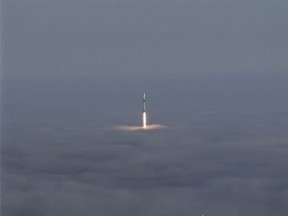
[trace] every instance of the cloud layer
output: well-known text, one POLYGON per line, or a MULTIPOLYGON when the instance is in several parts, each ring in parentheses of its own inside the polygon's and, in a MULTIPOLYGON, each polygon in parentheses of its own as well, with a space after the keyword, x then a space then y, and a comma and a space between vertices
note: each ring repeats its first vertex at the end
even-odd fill
POLYGON ((286 203, 288 195, 286 164, 288 155, 288 137, 283 135, 275 137, 271 131, 267 131, 262 137, 249 134, 246 130, 232 129, 228 134, 228 128, 209 129, 197 128, 179 128, 145 133, 95 130, 53 130, 46 128, 39 129, 33 128, 28 129, 19 126, 17 131, 8 130, 2 150, 3 178, 2 197, 2 208, 4 216, 24 215, 96 215, 176 215, 224 215, 285 215, 288 211, 286 203))

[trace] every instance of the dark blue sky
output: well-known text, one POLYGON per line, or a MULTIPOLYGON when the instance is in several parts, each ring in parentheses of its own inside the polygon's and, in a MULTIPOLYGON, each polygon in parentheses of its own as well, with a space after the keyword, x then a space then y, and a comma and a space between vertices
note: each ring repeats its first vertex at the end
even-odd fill
POLYGON ((288 148, 288 71, 288 5, 286 1, 201 0, 197 1, 132 0, 108 1, 85 0, 79 1, 57 0, 4 0, 2 4, 1 92, 2 152, 2 212, 5 216, 28 215, 101 215, 105 216, 124 215, 206 215, 260 216, 287 215, 288 186, 287 166, 288 148), (147 112, 149 123, 167 125, 169 130, 127 132, 110 130, 117 125, 141 125, 142 93, 147 94, 147 112))

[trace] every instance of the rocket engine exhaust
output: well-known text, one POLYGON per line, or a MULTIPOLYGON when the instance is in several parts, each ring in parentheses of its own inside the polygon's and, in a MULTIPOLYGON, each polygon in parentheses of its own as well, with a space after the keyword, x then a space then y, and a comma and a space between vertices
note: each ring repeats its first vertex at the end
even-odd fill
POLYGON ((146 112, 143 112, 143 117, 142 115, 143 121, 143 127, 144 129, 148 126, 147 125, 146 112))

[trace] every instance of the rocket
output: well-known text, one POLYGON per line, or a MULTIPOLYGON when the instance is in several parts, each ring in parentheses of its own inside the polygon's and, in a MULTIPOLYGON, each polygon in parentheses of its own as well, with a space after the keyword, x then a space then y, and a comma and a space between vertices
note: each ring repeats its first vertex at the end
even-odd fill
POLYGON ((146 103, 145 94, 144 92, 143 99, 143 112, 146 112, 146 103))
POLYGON ((147 122, 146 111, 146 101, 145 94, 144 92, 143 99, 143 112, 142 117, 143 123, 142 121, 143 125, 144 130, 147 126, 147 122))

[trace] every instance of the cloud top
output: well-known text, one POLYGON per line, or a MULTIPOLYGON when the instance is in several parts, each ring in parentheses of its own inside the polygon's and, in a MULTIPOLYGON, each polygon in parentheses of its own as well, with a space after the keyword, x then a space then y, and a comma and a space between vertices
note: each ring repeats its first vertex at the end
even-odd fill
POLYGON ((158 124, 149 124, 151 125, 147 125, 146 128, 144 128, 140 126, 136 126, 122 125, 117 126, 113 127, 113 129, 123 131, 144 131, 164 129, 167 129, 168 127, 164 125, 158 124))

